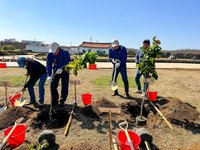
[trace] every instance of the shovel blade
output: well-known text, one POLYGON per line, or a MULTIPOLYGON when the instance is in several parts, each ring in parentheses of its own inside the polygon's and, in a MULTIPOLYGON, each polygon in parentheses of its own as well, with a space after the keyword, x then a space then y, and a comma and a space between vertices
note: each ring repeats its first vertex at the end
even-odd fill
POLYGON ((7 108, 8 107, 1 107, 0 109, 0 113, 4 112, 7 108))
POLYGON ((17 99, 14 104, 14 106, 21 107, 25 105, 27 101, 26 99, 22 100, 17 99))
POLYGON ((116 82, 110 81, 110 87, 112 91, 114 91, 118 89, 118 83, 116 82))

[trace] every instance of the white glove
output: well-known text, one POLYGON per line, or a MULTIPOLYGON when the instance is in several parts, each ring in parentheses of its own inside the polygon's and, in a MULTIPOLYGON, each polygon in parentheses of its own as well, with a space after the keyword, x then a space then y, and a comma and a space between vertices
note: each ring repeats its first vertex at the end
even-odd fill
POLYGON ((120 65, 120 63, 116 63, 115 67, 118 68, 120 65))
POLYGON ((116 63, 114 57, 112 60, 111 58, 112 63, 115 64, 116 63))
POLYGON ((50 76, 48 76, 47 79, 49 82, 52 82, 52 77, 50 76))
POLYGON ((56 72, 56 74, 60 74, 64 71, 62 69, 58 69, 56 72))

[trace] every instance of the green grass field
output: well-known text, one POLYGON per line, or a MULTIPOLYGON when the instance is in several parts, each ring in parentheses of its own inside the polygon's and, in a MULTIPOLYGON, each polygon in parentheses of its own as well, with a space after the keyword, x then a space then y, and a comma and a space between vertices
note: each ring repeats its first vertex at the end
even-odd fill
POLYGON ((24 84, 25 77, 23 76, 13 76, 15 77, 11 76, 4 76, 0 78, 0 82, 8 81, 9 82, 9 86, 23 86, 24 84))
MULTIPOLYGON (((106 76, 101 76, 95 79, 93 82, 94 85, 104 86, 108 86, 110 81, 111 81, 111 76, 105 75, 106 76)), ((136 86, 135 82, 134 77, 130 77, 128 78, 129 82, 129 87, 133 88, 137 87, 136 86)), ((119 87, 123 87, 124 85, 120 74, 118 77, 118 83, 119 87)))
MULTIPOLYGON (((26 76, 22 76, 18 75, 19 76, 4 76, 0 78, 0 82, 4 82, 5 81, 9 82, 9 86, 14 87, 23 87, 25 83, 25 80, 26 76)), ((49 83, 46 81, 45 85, 46 85, 49 83)), ((36 86, 38 83, 37 81, 36 86)))

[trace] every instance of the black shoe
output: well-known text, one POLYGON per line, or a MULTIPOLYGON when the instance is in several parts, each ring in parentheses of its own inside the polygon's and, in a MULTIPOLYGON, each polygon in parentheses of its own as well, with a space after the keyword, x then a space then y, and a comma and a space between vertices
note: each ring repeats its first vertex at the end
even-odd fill
POLYGON ((115 90, 113 95, 112 93, 112 96, 119 96, 118 90, 115 90))
POLYGON ((58 105, 62 108, 66 107, 66 104, 65 103, 61 103, 58 105))
POLYGON ((119 96, 119 93, 115 93, 113 94, 111 95, 113 96, 119 96))
POLYGON ((128 94, 125 95, 126 99, 130 99, 132 97, 128 94))
POLYGON ((58 104, 53 104, 52 107, 53 110, 59 110, 60 109, 60 105, 58 104))
POLYGON ((39 108, 41 106, 37 103, 35 103, 32 105, 36 108, 39 108))
POLYGON ((36 104, 36 102, 30 102, 26 105, 32 105, 36 104))

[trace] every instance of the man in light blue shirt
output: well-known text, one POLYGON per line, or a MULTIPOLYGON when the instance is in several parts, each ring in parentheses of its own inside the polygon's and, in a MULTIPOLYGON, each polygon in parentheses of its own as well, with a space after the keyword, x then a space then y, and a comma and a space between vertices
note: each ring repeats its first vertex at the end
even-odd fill
MULTIPOLYGON (((143 58, 144 53, 144 49, 147 49, 150 45, 150 40, 146 39, 148 40, 144 40, 143 42, 143 46, 137 51, 135 59, 136 64, 139 64, 141 60, 141 58, 143 58)), ((136 93, 140 93, 145 92, 145 89, 147 89, 147 85, 145 84, 144 83, 143 91, 141 90, 141 86, 140 79, 142 75, 141 73, 140 75, 140 71, 138 67, 137 66, 135 80, 137 88, 138 89, 134 92, 136 93)))

